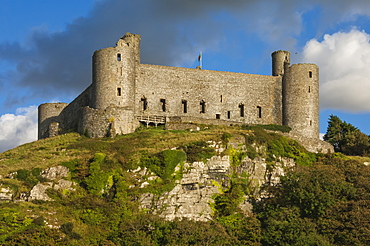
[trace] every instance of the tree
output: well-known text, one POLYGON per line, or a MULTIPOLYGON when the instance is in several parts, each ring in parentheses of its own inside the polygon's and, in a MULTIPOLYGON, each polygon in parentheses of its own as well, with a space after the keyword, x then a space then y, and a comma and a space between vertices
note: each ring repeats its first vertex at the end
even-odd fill
POLYGON ((361 132, 358 128, 346 122, 341 120, 338 116, 330 115, 328 122, 328 126, 326 134, 324 136, 324 140, 330 143, 334 146, 334 150, 337 152, 341 152, 348 155, 363 155, 367 154, 369 147, 369 137, 365 134, 361 132))

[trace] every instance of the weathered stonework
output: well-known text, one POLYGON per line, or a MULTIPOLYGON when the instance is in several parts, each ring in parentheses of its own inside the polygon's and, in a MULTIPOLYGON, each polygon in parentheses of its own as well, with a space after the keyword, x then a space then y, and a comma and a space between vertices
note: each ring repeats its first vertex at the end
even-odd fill
POLYGON ((100 137, 131 133, 138 127, 140 121, 148 123, 160 124, 177 122, 186 123, 231 124, 271 124, 286 125, 292 127, 292 134, 304 136, 308 138, 318 140, 319 136, 319 78, 318 67, 313 64, 298 64, 290 65, 290 53, 286 51, 277 51, 272 54, 272 76, 237 73, 142 64, 140 62, 140 35, 128 33, 117 41, 116 46, 95 51, 92 64, 93 76, 92 84, 73 101, 69 104, 61 103, 47 103, 39 106, 39 138, 44 138, 72 130, 87 134, 92 137, 100 137))

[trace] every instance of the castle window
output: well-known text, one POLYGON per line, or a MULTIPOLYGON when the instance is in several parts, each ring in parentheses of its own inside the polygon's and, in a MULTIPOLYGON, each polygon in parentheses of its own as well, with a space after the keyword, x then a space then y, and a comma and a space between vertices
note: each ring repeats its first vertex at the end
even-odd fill
POLYGON ((312 92, 311 91, 310 85, 308 88, 308 93, 312 92))
POLYGON ((220 119, 220 114, 216 114, 216 119, 220 119))
POLYGON ((121 96, 121 88, 119 86, 117 89, 117 96, 121 96))
POLYGON ((309 78, 312 78, 312 71, 309 71, 309 78))
POLYGON ((145 98, 141 98, 142 106, 143 111, 147 110, 148 106, 148 103, 146 98, 144 97, 145 98))
POLYGON ((245 113, 244 112, 244 104, 239 104, 240 113, 240 117, 244 117, 245 113))
POLYGON ((227 118, 230 119, 231 117, 231 111, 227 111, 227 118))
POLYGON ((165 112, 166 112, 166 99, 160 99, 160 101, 162 104, 162 111, 165 112))
POLYGON ((205 113, 206 104, 204 100, 203 99, 200 103, 201 109, 200 113, 205 113))
POLYGON ((310 126, 312 126, 312 120, 310 120, 310 126))
POLYGON ((223 98, 221 94, 220 99, 221 104, 223 102, 223 98))
POLYGON ((257 106, 258 114, 258 118, 262 118, 262 107, 261 106, 257 106))
POLYGON ((121 54, 117 54, 117 61, 121 61, 121 54))
POLYGON ((182 100, 183 109, 183 113, 187 113, 187 101, 186 100, 182 100))

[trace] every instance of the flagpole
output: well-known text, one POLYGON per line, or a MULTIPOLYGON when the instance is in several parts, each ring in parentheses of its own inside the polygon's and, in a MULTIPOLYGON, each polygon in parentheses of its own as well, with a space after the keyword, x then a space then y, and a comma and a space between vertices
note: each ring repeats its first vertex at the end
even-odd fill
POLYGON ((202 70, 203 65, 203 61, 202 52, 201 50, 199 56, 200 67, 202 70))

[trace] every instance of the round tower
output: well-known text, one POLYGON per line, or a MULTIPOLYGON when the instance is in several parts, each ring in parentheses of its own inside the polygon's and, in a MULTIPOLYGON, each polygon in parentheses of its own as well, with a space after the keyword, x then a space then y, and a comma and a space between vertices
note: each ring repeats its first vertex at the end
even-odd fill
POLYGON ((275 76, 280 76, 284 75, 284 71, 289 67, 290 63, 290 52, 281 50, 277 51, 276 51, 271 54, 272 58, 272 75, 275 76))
POLYGON ((319 70, 317 65, 313 64, 294 64, 289 69, 285 70, 285 74, 283 78, 283 124, 292 128, 292 133, 299 135, 317 139, 319 136, 319 70))
POLYGON ((93 58, 93 77, 91 100, 92 98, 90 107, 103 110, 111 105, 121 107, 125 107, 128 109, 134 109, 135 85, 136 74, 140 61, 140 35, 127 33, 122 37, 120 38, 115 47, 111 47, 95 51, 93 58))
POLYGON ((65 103, 45 103, 38 106, 38 139, 49 137, 48 133, 50 124, 56 122, 60 123, 61 120, 59 116, 62 111, 69 104, 65 103))

